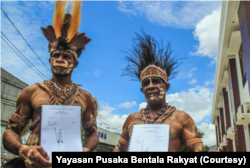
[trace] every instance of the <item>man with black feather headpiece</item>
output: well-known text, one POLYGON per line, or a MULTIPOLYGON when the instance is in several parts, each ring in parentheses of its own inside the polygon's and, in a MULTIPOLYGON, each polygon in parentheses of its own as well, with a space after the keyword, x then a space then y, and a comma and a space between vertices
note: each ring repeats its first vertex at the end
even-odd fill
POLYGON ((166 47, 161 46, 150 36, 143 32, 143 36, 136 33, 137 37, 134 41, 133 47, 125 58, 128 62, 128 66, 125 69, 125 73, 122 75, 127 75, 131 76, 133 80, 139 80, 141 83, 141 91, 144 95, 147 102, 147 106, 139 111, 129 115, 124 123, 122 133, 117 145, 114 150, 115 152, 122 151, 127 151, 132 128, 136 124, 166 124, 170 125, 169 152, 182 152, 184 145, 190 151, 203 151, 203 145, 201 140, 197 131, 196 125, 192 118, 186 112, 178 110, 174 107, 166 103, 166 97, 165 93, 169 90, 170 86, 169 81, 171 78, 175 77, 177 73, 176 69, 179 64, 177 59, 172 56, 170 45, 166 47))
POLYGON ((44 35, 49 43, 50 61, 51 69, 53 74, 52 79, 43 82, 28 86, 20 93, 17 99, 17 109, 13 112, 9 118, 8 124, 3 136, 3 143, 5 148, 9 151, 20 156, 20 157, 25 163, 27 167, 51 167, 51 162, 49 162, 49 155, 39 144, 40 119, 41 109, 41 105, 66 105, 81 106, 81 120, 85 135, 85 142, 83 146, 83 152, 93 151, 97 146, 99 142, 99 138, 97 134, 96 118, 97 112, 96 102, 90 93, 80 88, 78 84, 72 82, 71 79, 72 72, 78 65, 78 59, 80 56, 82 51, 91 40, 83 33, 78 33, 77 31, 80 24, 81 1, 76 1, 72 2, 72 7, 71 14, 64 14, 68 3, 67 1, 56 1, 54 15, 54 27, 50 25, 45 28, 41 28, 44 35), (23 146, 20 136, 25 127, 26 127, 31 119, 32 123, 30 127, 31 134, 26 144, 23 146))

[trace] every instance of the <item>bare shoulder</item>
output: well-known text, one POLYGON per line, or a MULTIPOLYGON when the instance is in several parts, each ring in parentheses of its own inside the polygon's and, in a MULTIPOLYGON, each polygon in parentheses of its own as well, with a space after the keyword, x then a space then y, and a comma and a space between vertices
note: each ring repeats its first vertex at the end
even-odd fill
POLYGON ((92 99, 93 98, 91 94, 87 91, 83 89, 79 88, 80 95, 85 98, 90 99, 92 99))
POLYGON ((24 88, 23 91, 25 92, 32 93, 38 90, 39 88, 40 87, 36 84, 32 84, 34 85, 30 85, 24 88))
POLYGON ((139 112, 135 112, 130 114, 129 114, 125 122, 127 125, 128 125, 137 121, 138 119, 139 121, 139 117, 140 113, 139 112))
POLYGON ((123 125, 123 129, 126 128, 131 127, 130 130, 132 128, 133 124, 134 124, 139 121, 139 112, 133 112, 135 113, 130 113, 127 117, 123 125))
POLYGON ((140 112, 139 114, 139 112, 135 112, 130 114, 129 114, 127 118, 128 119, 133 120, 134 119, 138 119, 139 117, 140 112))
POLYGON ((176 109, 173 114, 174 114, 174 118, 176 119, 183 124, 183 125, 188 123, 193 122, 193 120, 191 116, 186 112, 181 110, 176 109))
POLYGON ((176 109, 175 112, 178 117, 184 116, 183 117, 187 118, 191 117, 188 113, 182 110, 180 110, 176 109))
POLYGON ((34 94, 35 92, 39 90, 39 86, 35 84, 31 85, 30 85, 24 88, 20 93, 18 97, 18 99, 28 98, 34 94))
POLYGON ((87 91, 83 89, 79 88, 79 100, 80 98, 83 105, 84 106, 86 107, 83 109, 88 109, 93 112, 94 112, 95 115, 97 115, 98 103, 95 97, 94 97, 87 91))
POLYGON ((82 94, 89 95, 91 94, 87 91, 81 88, 79 88, 79 92, 82 94))

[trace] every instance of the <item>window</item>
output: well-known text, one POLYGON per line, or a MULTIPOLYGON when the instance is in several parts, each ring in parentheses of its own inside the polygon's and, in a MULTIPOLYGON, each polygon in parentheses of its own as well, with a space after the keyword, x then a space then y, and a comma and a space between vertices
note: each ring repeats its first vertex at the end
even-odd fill
POLYGON ((105 132, 104 138, 106 141, 106 134, 105 132))
POLYGON ((244 57, 243 49, 242 45, 241 45, 239 53, 240 66, 241 70, 242 81, 243 87, 244 87, 247 80, 246 69, 244 57))

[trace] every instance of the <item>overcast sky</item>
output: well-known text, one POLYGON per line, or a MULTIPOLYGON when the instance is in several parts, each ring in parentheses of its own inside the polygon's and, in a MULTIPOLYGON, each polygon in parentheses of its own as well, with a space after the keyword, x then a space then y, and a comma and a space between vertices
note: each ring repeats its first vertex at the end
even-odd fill
MULTIPOLYGON (((171 88, 166 94, 167 103, 190 114, 196 123, 198 128, 206 134, 202 140, 205 145, 216 145, 215 129, 211 122, 211 114, 215 72, 219 31, 221 2, 217 1, 203 2, 198 2, 194 1, 188 2, 184 1, 180 2, 171 1, 151 2, 128 1, 124 2, 114 1, 83 1, 79 32, 85 32, 88 37, 92 39, 79 59, 79 66, 74 70, 72 80, 76 83, 82 84, 81 88, 86 90, 96 97, 100 104, 99 117, 99 121, 107 121, 111 126, 121 129, 124 121, 129 114, 137 111, 146 105, 145 99, 140 90, 140 82, 136 81, 131 81, 129 77, 122 77, 123 70, 127 64, 123 59, 125 55, 123 51, 128 51, 132 46, 132 40, 135 36, 135 32, 140 33, 142 28, 147 34, 151 35, 159 42, 162 40, 164 44, 171 43, 173 54, 179 58, 184 58, 178 69, 178 76, 170 81, 171 88)), ((1 67, 29 85, 51 78, 51 73, 46 67, 50 67, 49 62, 48 43, 42 33, 40 27, 45 27, 53 24, 54 1, 41 1, 37 2, 27 1, 1 1, 1 7, 5 12, 28 43, 40 58, 38 58, 25 42, 20 35, 1 10, 1 36, 5 35, 26 58, 33 63, 33 69, 29 66, 7 45, 5 41, 1 38, 1 67), (34 70, 35 67, 44 74, 38 75, 34 70)))

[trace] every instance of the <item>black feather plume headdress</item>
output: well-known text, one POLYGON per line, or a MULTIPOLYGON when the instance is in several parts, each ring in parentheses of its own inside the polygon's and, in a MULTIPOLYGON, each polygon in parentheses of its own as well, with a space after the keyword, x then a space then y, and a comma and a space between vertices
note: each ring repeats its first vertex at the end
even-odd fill
POLYGON ((172 56, 172 52, 171 48, 170 43, 165 47, 164 48, 163 44, 159 45, 152 36, 148 35, 144 32, 142 31, 143 35, 138 35, 140 34, 136 33, 136 38, 132 40, 134 41, 132 48, 127 53, 126 51, 126 55, 125 59, 128 63, 127 67, 124 70, 123 76, 131 76, 133 81, 134 80, 138 80, 138 78, 141 82, 146 78, 150 76, 156 76, 162 78, 166 83, 177 75, 177 73, 176 69, 179 64, 177 59, 172 56))
POLYGON ((56 1, 55 4, 54 18, 53 19, 54 27, 50 25, 45 28, 41 28, 43 32, 44 36, 45 36, 49 43, 49 52, 51 53, 56 50, 65 50, 71 53, 72 53, 76 60, 80 57, 82 50, 84 50, 86 45, 91 41, 85 34, 86 33, 78 33, 77 31, 80 25, 80 23, 81 1, 72 1, 72 3, 71 14, 65 14, 65 11, 68 5, 68 1, 56 1))

